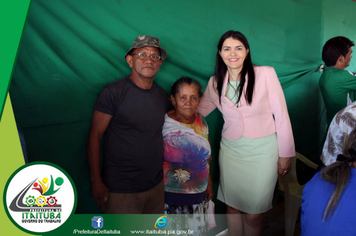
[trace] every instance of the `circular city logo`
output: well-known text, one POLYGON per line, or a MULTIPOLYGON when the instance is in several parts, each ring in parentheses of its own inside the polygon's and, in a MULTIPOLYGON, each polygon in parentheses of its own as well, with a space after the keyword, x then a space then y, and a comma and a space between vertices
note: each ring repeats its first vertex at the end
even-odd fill
POLYGON ((45 162, 34 162, 23 166, 16 170, 9 179, 6 184, 3 197, 4 201, 4 207, 9 218, 17 227, 26 232, 38 234, 51 231, 61 226, 70 216, 74 211, 76 204, 76 192, 73 181, 65 171, 59 167, 53 164, 45 162))

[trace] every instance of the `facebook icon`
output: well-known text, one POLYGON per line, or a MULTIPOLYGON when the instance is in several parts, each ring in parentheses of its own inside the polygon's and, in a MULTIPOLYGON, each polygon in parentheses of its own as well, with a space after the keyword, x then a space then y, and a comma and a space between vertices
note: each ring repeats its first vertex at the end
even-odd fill
POLYGON ((94 216, 92 219, 92 227, 96 229, 101 229, 103 226, 103 218, 100 216, 94 216))

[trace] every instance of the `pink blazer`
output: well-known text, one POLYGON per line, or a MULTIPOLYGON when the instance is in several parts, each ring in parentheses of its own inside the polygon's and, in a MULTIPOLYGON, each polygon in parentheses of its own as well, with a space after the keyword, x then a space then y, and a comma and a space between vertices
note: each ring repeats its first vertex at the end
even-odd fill
MULTIPOLYGON (((228 71, 225 77, 222 90, 221 105, 219 102, 219 98, 213 76, 211 77, 198 107, 198 112, 204 116, 206 116, 216 108, 218 108, 222 114, 224 119, 224 124, 221 137, 231 139, 239 139, 242 135, 247 138, 258 138, 270 135, 277 132, 277 136, 279 152, 279 157, 290 157, 295 156, 295 151, 294 140, 286 103, 283 91, 274 68, 267 66, 254 66, 255 74, 255 84, 253 97, 251 106, 247 104, 244 95, 241 96, 238 107, 229 99, 225 96, 228 80, 228 71)), ((243 89, 244 94, 246 92, 247 84, 246 82, 243 89)))

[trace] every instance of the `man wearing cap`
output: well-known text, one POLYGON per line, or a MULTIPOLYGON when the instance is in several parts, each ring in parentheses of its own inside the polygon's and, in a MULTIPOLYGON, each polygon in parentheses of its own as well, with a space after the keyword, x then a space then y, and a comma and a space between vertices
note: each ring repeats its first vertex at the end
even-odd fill
POLYGON ((347 38, 342 36, 338 36, 328 40, 323 47, 322 54, 322 58, 326 66, 321 77, 320 76, 319 85, 321 90, 327 113, 327 124, 329 125, 336 113, 348 105, 349 98, 354 102, 356 98, 355 94, 356 88, 356 78, 353 72, 345 70, 350 64, 352 51, 352 47, 356 44, 347 38))
POLYGON ((136 37, 132 46, 125 56, 127 62, 131 69, 131 74, 107 85, 103 88, 95 104, 88 141, 87 153, 90 173, 91 189, 93 199, 105 213, 112 214, 162 214, 164 210, 164 189, 162 168, 163 158, 163 147, 162 128, 164 121, 164 116, 170 107, 170 103, 167 95, 163 89, 153 83, 154 78, 166 56, 166 52, 160 45, 159 39, 146 35, 136 37), (104 135, 103 151, 104 155, 102 173, 100 173, 100 163, 101 141, 104 135))

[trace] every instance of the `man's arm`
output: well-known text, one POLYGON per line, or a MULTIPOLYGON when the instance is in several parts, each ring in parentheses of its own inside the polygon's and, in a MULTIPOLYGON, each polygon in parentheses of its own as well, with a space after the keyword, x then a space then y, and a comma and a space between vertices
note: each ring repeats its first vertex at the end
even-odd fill
POLYGON ((103 113, 95 110, 93 114, 92 119, 91 127, 89 133, 87 148, 87 157, 89 168, 90 173, 91 191, 92 197, 95 203, 104 211, 105 201, 105 197, 108 197, 108 190, 102 180, 100 170, 100 160, 101 142, 103 135, 107 128, 113 116, 108 114, 103 113))

